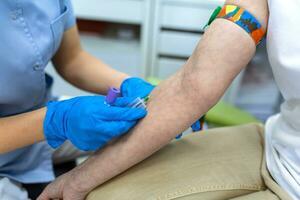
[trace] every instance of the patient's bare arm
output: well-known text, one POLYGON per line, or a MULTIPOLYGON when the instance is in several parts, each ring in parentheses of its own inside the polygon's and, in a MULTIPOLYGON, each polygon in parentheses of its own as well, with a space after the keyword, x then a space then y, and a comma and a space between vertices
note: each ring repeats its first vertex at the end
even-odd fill
MULTIPOLYGON (((149 114, 133 129, 131 133, 122 138, 115 143, 98 152, 84 163, 75 169, 74 183, 85 183, 78 188, 82 191, 90 190, 115 176, 141 161, 149 156, 171 141, 178 134, 185 130, 195 121, 212 107, 218 101, 237 74, 244 68, 253 56, 255 51, 255 45, 251 37, 242 29, 236 25, 223 19, 216 19, 212 24, 205 34, 190 58, 180 71, 157 87, 151 95, 151 99, 148 106, 149 114)), ((266 0, 233 0, 226 2, 240 5, 247 9, 253 14, 266 26, 268 14, 266 0)))
MULTIPOLYGON (((252 39, 244 30, 232 23, 222 19, 217 19, 207 31, 191 57, 180 71, 157 87, 155 91, 151 94, 151 99, 148 107, 149 111, 149 115, 137 125, 132 132, 114 144, 97 153, 77 169, 84 172, 85 177, 89 179, 89 188, 95 187, 122 172, 151 155, 165 145, 177 135, 189 127, 195 121, 206 112, 218 101, 237 74, 244 68, 253 56, 255 52, 255 45, 252 39)), ((246 8, 255 15, 266 26, 268 13, 266 2, 261 0, 250 1, 246 0, 242 2, 238 1, 230 1, 246 8)))
MULTIPOLYGON (((161 84, 151 95, 151 100, 148 107, 149 111, 148 116, 139 123, 132 132, 114 144, 97 153, 93 156, 85 163, 78 168, 79 171, 84 171, 85 178, 89 179, 89 188, 93 188, 101 184, 132 166, 146 158, 165 145, 177 135, 189 127, 195 121, 212 107, 221 97, 234 78, 247 64, 253 56, 255 51, 255 45, 252 39, 244 30, 232 23, 222 19, 218 19, 213 23, 204 36, 191 57, 179 72, 161 84), (93 176, 93 180, 88 178, 93 176)), ((267 14, 267 6, 259 1, 256 5, 253 1, 249 9, 259 19, 266 24, 267 14)))

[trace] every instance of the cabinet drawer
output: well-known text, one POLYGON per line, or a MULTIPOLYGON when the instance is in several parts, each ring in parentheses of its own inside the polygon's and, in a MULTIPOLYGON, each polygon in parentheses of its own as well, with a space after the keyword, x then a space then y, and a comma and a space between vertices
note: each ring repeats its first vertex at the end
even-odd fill
POLYGON ((142 22, 144 17, 143 18, 143 13, 145 13, 144 8, 145 8, 143 0, 108 0, 110 1, 104 0, 87 0, 89 1, 81 0, 72 0, 76 16, 84 19, 101 20, 117 22, 123 22, 127 23, 138 24, 142 22))
POLYGON ((203 28, 208 21, 211 15, 214 10, 218 5, 222 5, 222 1, 204 1, 199 0, 197 3, 190 3, 182 1, 165 1, 161 8, 161 13, 162 17, 161 26, 167 28, 177 29, 181 30, 202 31, 203 28))
POLYGON ((165 79, 176 73, 185 63, 186 61, 182 59, 174 59, 164 58, 160 58, 158 61, 157 65, 158 67, 157 72, 157 76, 161 79, 165 79))
POLYGON ((189 57, 192 53, 194 49, 199 41, 202 35, 200 34, 182 32, 170 31, 162 31, 160 34, 159 39, 158 50, 159 54, 164 55, 176 56, 183 57, 189 57))

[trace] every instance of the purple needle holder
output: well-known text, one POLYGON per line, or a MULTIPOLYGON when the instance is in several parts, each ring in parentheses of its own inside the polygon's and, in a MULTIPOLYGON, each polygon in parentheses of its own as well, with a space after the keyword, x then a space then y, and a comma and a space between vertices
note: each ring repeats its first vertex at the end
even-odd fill
POLYGON ((112 105, 120 95, 121 94, 120 90, 116 89, 118 88, 111 87, 108 92, 107 96, 106 97, 106 103, 110 105, 112 105))

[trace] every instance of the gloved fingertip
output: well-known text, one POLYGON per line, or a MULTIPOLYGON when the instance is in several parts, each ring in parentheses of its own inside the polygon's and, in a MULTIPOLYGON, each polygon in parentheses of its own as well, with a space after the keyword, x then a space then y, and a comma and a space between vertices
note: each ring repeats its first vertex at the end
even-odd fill
POLYGON ((199 119, 198 122, 197 120, 194 124, 193 123, 191 127, 194 133, 195 132, 202 130, 201 129, 201 124, 199 119))
POLYGON ((120 107, 125 107, 127 106, 135 100, 135 98, 133 97, 120 97, 116 99, 116 100, 113 104, 113 106, 120 107))
POLYGON ((178 135, 176 137, 177 141, 178 140, 182 138, 183 134, 182 133, 178 135))
POLYGON ((129 132, 129 130, 133 128, 137 123, 137 121, 121 121, 123 122, 119 122, 118 125, 117 124, 115 131, 116 129, 115 134, 116 134, 115 137, 118 137, 124 135, 124 134, 129 132))
POLYGON ((133 108, 128 111, 129 112, 127 116, 127 119, 124 120, 138 120, 145 117, 148 113, 149 112, 145 109, 141 108, 133 108))

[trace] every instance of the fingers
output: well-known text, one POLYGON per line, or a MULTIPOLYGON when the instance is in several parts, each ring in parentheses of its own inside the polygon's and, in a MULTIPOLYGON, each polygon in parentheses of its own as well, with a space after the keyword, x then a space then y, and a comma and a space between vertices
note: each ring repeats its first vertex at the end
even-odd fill
POLYGON ((195 122, 191 127, 194 132, 202 130, 201 129, 201 125, 200 120, 199 120, 195 122))
POLYGON ((54 192, 56 191, 50 188, 52 187, 47 186, 45 189, 40 195, 37 199, 38 200, 46 200, 59 199, 63 197, 61 196, 60 198, 59 195, 54 192))
POLYGON ((136 100, 136 97, 121 97, 117 98, 114 104, 113 105, 113 106, 120 107, 126 107, 130 104, 136 100))
MULTIPOLYGON (((109 126, 104 126, 100 124, 96 127, 95 128, 100 131, 101 131, 102 135, 101 141, 105 140, 104 136, 107 136, 106 141, 107 142, 111 141, 110 140, 120 136, 126 133, 132 128, 136 125, 137 122, 135 121, 110 121, 112 122, 107 122, 109 126)), ((100 138, 99 139, 100 141, 100 138)))
POLYGON ((123 82, 121 86, 121 91, 123 96, 128 97, 139 97, 143 98, 149 95, 154 88, 155 87, 151 84, 142 79, 135 77, 131 78, 129 78, 124 81, 123 82))
POLYGON ((99 113, 94 113, 94 117, 101 120, 108 121, 135 121, 140 119, 146 116, 147 114, 147 110, 142 108, 138 108, 122 107, 111 106, 109 107, 104 108, 101 110, 99 110, 99 113))
POLYGON ((74 192, 64 194, 58 195, 57 191, 54 190, 54 188, 47 187, 40 195, 37 199, 38 200, 84 200, 86 195, 74 192))
POLYGON ((69 137, 74 146, 78 148, 83 151, 95 151, 102 148, 108 143, 112 140, 125 134, 132 128, 136 125, 137 121, 105 121, 99 120, 99 121, 95 123, 95 125, 92 130, 86 132, 85 137, 81 137, 80 139, 76 137, 72 137, 72 136, 69 137))
POLYGON ((37 199, 38 200, 56 200, 63 199, 63 194, 64 184, 65 178, 64 180, 64 175, 58 178, 47 186, 41 194, 37 199))
POLYGON ((37 199, 38 200, 84 200, 86 193, 79 192, 75 190, 73 185, 73 188, 71 183, 70 185, 69 177, 69 173, 67 173, 59 177, 53 182, 48 185, 40 195, 37 199))
POLYGON ((111 121, 135 121, 140 119, 146 116, 147 115, 147 111, 145 109, 141 108, 120 108, 116 109, 112 108, 108 114, 109 115, 106 115, 100 116, 102 120, 111 121))
POLYGON ((118 137, 126 133, 132 128, 136 125, 137 122, 133 121, 122 121, 120 122, 112 122, 112 127, 115 127, 113 132, 114 136, 114 137, 118 137))
POLYGON ((43 191, 42 194, 41 193, 37 199, 38 200, 48 200, 49 199, 43 191))
POLYGON ((147 114, 147 110, 146 110, 142 108, 122 108, 121 108, 119 113, 118 111, 118 115, 115 116, 115 120, 122 121, 135 121, 145 117, 147 114))

